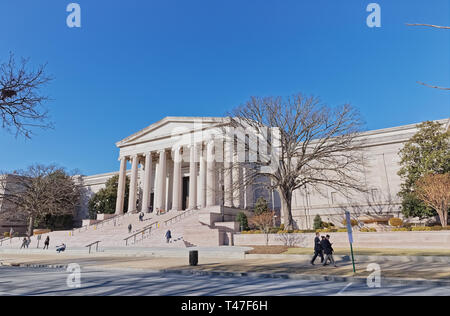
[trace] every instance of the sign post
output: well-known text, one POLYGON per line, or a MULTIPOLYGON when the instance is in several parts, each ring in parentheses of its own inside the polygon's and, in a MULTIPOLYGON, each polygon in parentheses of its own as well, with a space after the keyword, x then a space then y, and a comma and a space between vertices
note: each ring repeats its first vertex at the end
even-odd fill
POLYGON ((347 227, 348 235, 350 246, 352 260, 353 268, 353 272, 356 273, 354 257, 352 243, 353 245, 353 238, 352 229, 350 212, 346 211, 345 211, 347 227))

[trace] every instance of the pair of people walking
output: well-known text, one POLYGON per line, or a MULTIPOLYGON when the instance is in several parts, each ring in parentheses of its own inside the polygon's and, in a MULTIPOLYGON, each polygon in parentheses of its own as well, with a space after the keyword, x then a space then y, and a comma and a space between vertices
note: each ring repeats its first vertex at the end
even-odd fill
POLYGON ((328 265, 328 261, 336 267, 336 264, 334 260, 333 255, 334 249, 332 248, 332 244, 330 241, 330 235, 322 236, 317 231, 314 241, 314 255, 311 261, 311 264, 314 265, 314 263, 317 257, 321 257, 321 262, 324 266, 328 265))
POLYGON ((29 246, 31 243, 31 239, 29 236, 24 238, 21 246, 20 249, 25 248, 29 248, 29 246))

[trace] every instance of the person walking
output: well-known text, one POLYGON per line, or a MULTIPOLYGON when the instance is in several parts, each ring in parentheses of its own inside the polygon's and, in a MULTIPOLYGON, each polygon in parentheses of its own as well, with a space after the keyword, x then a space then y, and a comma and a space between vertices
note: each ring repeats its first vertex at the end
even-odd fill
POLYGON ((333 257, 333 253, 334 251, 332 247, 332 243, 330 241, 330 236, 328 235, 326 235, 326 237, 323 241, 322 247, 324 248, 325 258, 324 263, 323 261, 323 266, 325 266, 329 263, 326 262, 331 261, 329 262, 335 266, 333 267, 337 267, 333 257))
POLYGON ((30 236, 27 236, 27 241, 26 248, 29 248, 30 243, 31 245, 31 240, 30 236))
POLYGON ((42 249, 47 249, 48 250, 50 239, 50 238, 51 237, 47 236, 45 241, 44 244, 44 248, 42 249))
POLYGON ((314 255, 311 261, 311 264, 314 265, 314 263, 317 257, 319 256, 321 259, 321 263, 325 262, 324 261, 323 250, 321 244, 320 233, 318 232, 316 232, 316 236, 314 239, 314 255))
POLYGON ((128 226, 128 233, 131 233, 132 231, 132 226, 131 222, 128 226))
POLYGON ((28 241, 26 237, 24 237, 23 240, 22 244, 20 248, 20 249, 28 247, 27 246, 28 241))
POLYGON ((168 230, 165 235, 166 237, 166 242, 169 243, 171 238, 173 238, 171 236, 171 232, 172 231, 168 230))

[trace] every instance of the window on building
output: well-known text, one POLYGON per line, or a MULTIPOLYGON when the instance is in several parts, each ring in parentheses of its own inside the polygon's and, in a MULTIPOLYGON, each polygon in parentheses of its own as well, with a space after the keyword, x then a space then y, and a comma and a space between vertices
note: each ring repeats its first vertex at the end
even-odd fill
POLYGON ((336 204, 337 202, 337 192, 331 192, 331 200, 332 204, 336 204))

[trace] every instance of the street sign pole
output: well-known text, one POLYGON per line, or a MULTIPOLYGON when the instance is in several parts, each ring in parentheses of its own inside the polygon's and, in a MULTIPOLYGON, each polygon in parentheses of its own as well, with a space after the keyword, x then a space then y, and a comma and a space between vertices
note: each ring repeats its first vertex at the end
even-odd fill
POLYGON ((353 268, 353 272, 356 273, 355 263, 353 249, 352 242, 353 244, 353 238, 352 229, 350 212, 346 211, 345 211, 347 227, 348 235, 350 246, 352 261, 353 268))
POLYGON ((353 268, 353 272, 356 273, 355 264, 353 250, 352 243, 350 243, 350 245, 352 260, 353 268))

